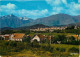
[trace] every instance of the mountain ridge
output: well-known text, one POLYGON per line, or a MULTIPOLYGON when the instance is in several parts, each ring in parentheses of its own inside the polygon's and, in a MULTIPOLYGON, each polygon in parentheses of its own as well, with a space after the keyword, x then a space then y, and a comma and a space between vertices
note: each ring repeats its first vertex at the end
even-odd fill
POLYGON ((1 28, 6 27, 10 27, 14 28, 19 27, 24 24, 26 24, 34 20, 32 19, 24 20, 23 18, 21 19, 18 17, 14 15, 8 15, 0 17, 1 28))
POLYGON ((66 25, 74 23, 76 23, 80 22, 80 15, 76 16, 72 16, 67 14, 60 14, 52 15, 47 17, 39 18, 35 20, 25 17, 18 17, 12 14, 13 15, 8 15, 0 17, 1 28, 4 27, 10 27, 15 28, 25 26, 31 26, 37 24, 42 24, 48 26, 55 26, 60 25, 58 26, 62 25, 66 25))
POLYGON ((31 23, 25 24, 25 26, 27 26, 30 25, 28 26, 35 24, 42 24, 50 26, 61 25, 68 25, 68 24, 80 22, 80 18, 76 16, 72 16, 67 14, 55 14, 57 15, 52 15, 47 17, 41 18, 36 19, 36 20, 31 23))

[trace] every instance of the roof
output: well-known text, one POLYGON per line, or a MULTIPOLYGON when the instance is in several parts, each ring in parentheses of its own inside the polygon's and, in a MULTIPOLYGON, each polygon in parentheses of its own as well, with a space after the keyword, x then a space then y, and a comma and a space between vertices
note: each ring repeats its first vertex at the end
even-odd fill
POLYGON ((10 37, 10 34, 5 34, 7 35, 0 35, 1 37, 8 38, 10 37))
POLYGON ((5 38, 9 38, 10 36, 9 35, 5 36, 7 35, 4 35, 5 38))
POLYGON ((38 35, 37 34, 33 36, 33 38, 37 35, 42 41, 43 40, 46 38, 49 40, 53 37, 52 36, 48 36, 39 34, 38 35))
POLYGON ((35 38, 33 37, 37 36, 42 40, 46 37, 40 34, 36 34, 31 38, 35 38))
POLYGON ((16 33, 12 34, 13 36, 13 38, 18 39, 16 38, 20 39, 24 37, 26 35, 23 33, 16 33))
POLYGON ((44 35, 38 35, 42 41, 43 40, 46 38, 44 35))
MULTIPOLYGON (((77 35, 71 35, 76 38, 79 36, 77 35)), ((78 39, 80 39, 80 34, 79 37, 78 39)))
MULTIPOLYGON (((76 38, 77 40, 78 35, 69 35, 67 36, 72 36, 76 38)), ((78 39, 80 39, 80 34, 79 37, 78 39)))

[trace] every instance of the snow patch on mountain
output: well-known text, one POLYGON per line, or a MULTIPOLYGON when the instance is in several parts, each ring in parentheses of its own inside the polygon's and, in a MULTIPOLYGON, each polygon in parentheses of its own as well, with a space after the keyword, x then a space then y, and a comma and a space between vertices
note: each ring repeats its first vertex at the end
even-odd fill
POLYGON ((28 20, 28 18, 26 17, 24 17, 23 20, 28 20))

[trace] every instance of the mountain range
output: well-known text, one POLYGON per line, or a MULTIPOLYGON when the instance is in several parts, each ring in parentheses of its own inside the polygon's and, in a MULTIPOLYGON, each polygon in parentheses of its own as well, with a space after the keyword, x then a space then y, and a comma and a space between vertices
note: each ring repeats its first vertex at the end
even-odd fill
POLYGON ((16 28, 22 26, 24 24, 26 24, 34 20, 29 18, 23 17, 18 17, 12 14, 10 15, 8 15, 0 17, 0 26, 1 28, 6 27, 16 28))
POLYGON ((35 20, 30 18, 24 17, 18 17, 12 14, 10 15, 8 15, 0 17, 0 26, 1 24, 0 28, 7 27, 15 28, 20 27, 24 26, 22 27, 27 26, 31 26, 37 24, 42 24, 48 26, 53 26, 66 25, 71 24, 78 23, 79 26, 80 24, 79 25, 80 21, 80 15, 76 16, 72 16, 67 14, 59 14, 53 15, 46 17, 35 19, 35 20))

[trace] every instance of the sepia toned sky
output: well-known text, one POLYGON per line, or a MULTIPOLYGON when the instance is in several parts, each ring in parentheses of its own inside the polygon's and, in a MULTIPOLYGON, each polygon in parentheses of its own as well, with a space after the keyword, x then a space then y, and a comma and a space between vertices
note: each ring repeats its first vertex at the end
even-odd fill
POLYGON ((57 14, 61 13, 66 14, 72 15, 73 16, 80 15, 80 0, 0 0, 0 14, 1 12, 0 16, 8 15, 13 14, 19 17, 24 17, 25 16, 29 18, 35 19, 44 17, 57 14))

